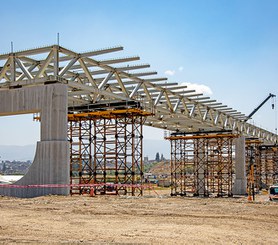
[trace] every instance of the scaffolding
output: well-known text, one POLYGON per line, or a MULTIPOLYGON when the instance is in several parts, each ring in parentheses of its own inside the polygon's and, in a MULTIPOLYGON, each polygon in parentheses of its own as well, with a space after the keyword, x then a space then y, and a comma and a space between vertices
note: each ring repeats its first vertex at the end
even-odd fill
POLYGON ((262 187, 265 188, 270 188, 268 187, 272 185, 278 183, 278 156, 277 145, 270 146, 262 145, 261 147, 260 145, 261 159, 261 177, 262 187))
POLYGON ((94 112, 72 114, 68 114, 69 126, 68 132, 70 145, 70 168, 71 184, 77 184, 76 186, 71 187, 71 194, 77 194, 90 193, 93 187, 94 194, 137 195, 143 195, 143 160, 142 156, 143 144, 143 126, 146 116, 151 114, 140 109, 123 109, 121 110, 109 110, 94 112), (96 184, 94 187, 89 186, 83 187, 78 186, 78 184, 96 184))
POLYGON ((69 121, 69 134, 68 134, 70 145, 70 184, 77 186, 72 186, 70 192, 72 194, 82 194, 87 192, 89 188, 78 186, 78 184, 88 184, 92 183, 92 176, 93 171, 92 160, 92 150, 91 146, 92 132, 92 120, 84 120, 80 119, 73 121, 69 121))
POLYGON ((187 195, 200 196, 204 196, 215 195, 219 197, 224 196, 232 196, 233 172, 233 163, 232 159, 233 147, 233 139, 238 136, 231 134, 209 134, 204 135, 192 135, 188 136, 184 135, 180 136, 172 136, 165 138, 171 141, 171 195, 174 196, 179 195, 183 196, 187 195))
POLYGON ((261 161, 261 154, 260 147, 262 143, 263 142, 257 139, 246 139, 245 146, 245 165, 247 181, 247 190, 252 189, 256 192, 258 192, 262 187, 262 178, 261 178, 263 173, 261 161))
POLYGON ((276 145, 262 145, 263 142, 257 139, 247 139, 245 149, 246 147, 246 166, 247 184, 247 188, 249 188, 251 183, 254 183, 254 187, 255 193, 262 189, 268 189, 268 187, 278 182, 278 153, 276 145), (251 170, 254 172, 251 174, 251 170))

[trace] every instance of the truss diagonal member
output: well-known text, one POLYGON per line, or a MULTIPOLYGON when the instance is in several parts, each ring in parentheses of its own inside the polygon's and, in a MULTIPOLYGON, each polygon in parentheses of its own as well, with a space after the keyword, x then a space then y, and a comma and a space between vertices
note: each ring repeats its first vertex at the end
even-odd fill
MULTIPOLYGON (((196 115, 198 115, 200 120, 202 120, 203 116, 202 113, 203 109, 201 105, 198 103, 197 102, 197 106, 196 104, 198 110, 198 114, 196 115)), ((195 117, 196 117, 196 116, 195 115, 195 117)))
POLYGON ((209 111, 209 108, 207 108, 204 113, 202 120, 202 121, 206 121, 207 120, 207 116, 209 111))
POLYGON ((47 57, 43 62, 41 65, 41 66, 35 77, 36 78, 40 78, 43 74, 50 63, 53 59, 53 56, 54 52, 55 51, 51 50, 47 57))
POLYGON ((138 82, 136 86, 132 91, 129 96, 131 98, 133 98, 141 86, 143 82, 138 82))
POLYGON ((127 100, 129 100, 129 98, 124 96, 109 92, 105 90, 100 90, 97 88, 92 86, 88 86, 83 84, 74 82, 72 81, 68 81, 68 85, 73 88, 82 90, 90 92, 90 93, 99 94, 103 95, 105 98, 109 98, 109 99, 113 98, 126 101, 127 100))
POLYGON ((183 109, 181 109, 181 112, 187 116, 189 116, 190 113, 187 105, 184 98, 183 97, 181 101, 182 103, 183 109))
POLYGON ((154 105, 154 106, 158 105, 159 102, 162 97, 162 96, 164 92, 163 90, 161 91, 160 92, 155 100, 154 105))
POLYGON ((26 76, 28 79, 33 79, 33 76, 31 74, 26 68, 21 60, 17 58, 15 58, 15 60, 17 64, 26 76))
POLYGON ((122 81, 118 73, 116 71, 114 74, 118 83, 120 87, 122 92, 127 96, 129 96, 129 94, 126 88, 124 83, 122 81))
MULTIPOLYGON (((30 65, 29 69, 28 67, 28 72, 31 73, 38 65, 38 63, 32 63, 34 64, 30 65)), ((19 77, 18 76, 17 81, 19 81, 23 79, 26 75, 25 73, 21 73, 19 77)))
POLYGON ((0 80, 6 76, 6 72, 8 71, 10 63, 10 59, 9 57, 0 71, 0 80))
POLYGON ((153 99, 149 92, 147 87, 146 84, 143 83, 142 85, 146 96, 150 104, 150 106, 153 106, 153 99))
POLYGON ((175 106, 174 107, 173 111, 176 112, 180 104, 181 100, 181 98, 179 98, 176 102, 175 106))
POLYGON ((189 116, 192 117, 193 117, 195 111, 196 105, 196 103, 194 103, 190 111, 189 116))
POLYGON ((74 57, 64 68, 60 71, 59 76, 63 76, 68 70, 69 72, 69 70, 76 62, 79 58, 80 57, 74 57))
POLYGON ((79 58, 78 60, 81 66, 89 81, 92 85, 93 86, 96 88, 97 88, 97 85, 92 76, 88 68, 82 58, 79 58))
POLYGON ((170 99, 166 91, 164 92, 168 107, 171 112, 173 112, 173 107, 170 99))
POLYGON ((110 78, 112 77, 113 73, 114 72, 109 72, 105 78, 104 78, 100 84, 99 83, 98 89, 103 90, 110 78))
POLYGON ((219 112, 216 112, 216 115, 214 121, 214 125, 217 125, 218 124, 219 116, 219 112))

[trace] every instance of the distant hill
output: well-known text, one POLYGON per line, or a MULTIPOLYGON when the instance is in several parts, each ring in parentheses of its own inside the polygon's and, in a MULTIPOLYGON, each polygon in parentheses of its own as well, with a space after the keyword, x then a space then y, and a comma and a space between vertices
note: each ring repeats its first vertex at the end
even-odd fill
MULTIPOLYGON (((0 145, 0 161, 5 160, 20 160, 25 161, 29 160, 33 161, 35 155, 35 151, 36 145, 17 146, 15 145, 0 145)), ((143 156, 147 156, 150 160, 155 158, 156 153, 158 152, 168 159, 170 158, 170 143, 167 141, 163 139, 159 140, 154 140, 144 139, 143 150, 143 156)))
POLYGON ((164 162, 160 162, 154 165, 149 171, 151 173, 157 176, 161 175, 161 174, 170 176, 171 174, 171 166, 170 161, 162 161, 164 162))
POLYGON ((35 155, 35 151, 36 145, 17 146, 15 145, 0 145, 0 161, 4 160, 8 160, 13 161, 13 160, 20 161, 26 161, 28 160, 33 161, 35 155))

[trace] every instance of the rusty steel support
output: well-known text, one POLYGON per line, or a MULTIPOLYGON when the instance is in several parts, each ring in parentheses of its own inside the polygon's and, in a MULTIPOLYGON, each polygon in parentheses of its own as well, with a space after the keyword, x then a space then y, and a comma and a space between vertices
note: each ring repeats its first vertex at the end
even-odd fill
POLYGON ((129 187, 127 186, 116 187, 112 189, 108 190, 107 187, 101 187, 96 190, 103 194, 107 194, 111 193, 118 194, 143 195, 143 190, 141 186, 143 179, 143 172, 142 149, 143 137, 142 132, 143 116, 132 116, 130 117, 118 117, 111 119, 99 119, 94 121, 94 169, 95 174, 94 179, 95 183, 104 183, 127 184, 133 185, 129 187), (137 187, 135 185, 137 184, 141 184, 137 187))
POLYGON ((271 145, 262 145, 262 141, 252 139, 246 140, 246 161, 247 185, 248 189, 251 182, 251 178, 253 178, 254 186, 255 191, 257 192, 262 189, 267 189, 271 185, 277 183, 278 179, 278 155, 277 146, 275 145, 269 146, 271 145), (253 176, 250 176, 251 164, 251 160, 253 165, 253 176))
POLYGON ((277 147, 266 147, 262 146, 261 148, 260 146, 261 156, 261 179, 263 187, 266 188, 274 184, 277 184, 278 180, 278 154, 277 147))
MULTIPOLYGON (((70 184, 88 184, 92 183, 92 175, 93 171, 92 164, 92 149, 91 145, 92 139, 92 120, 83 120, 81 119, 77 121, 70 121, 69 124, 68 136, 70 144, 70 184)), ((70 192, 72 194, 82 194, 89 191, 88 188, 81 187, 75 186, 77 187, 71 187, 70 192)))
POLYGON ((246 151, 246 158, 245 156, 246 162, 246 166, 247 186, 247 191, 251 188, 253 188, 255 192, 257 192, 261 189, 263 188, 263 183, 262 179, 263 171, 261 161, 261 156, 260 145, 263 143, 261 142, 262 141, 249 139, 250 140, 246 140, 245 147, 246 151))
MULTIPOLYGON (((94 194, 136 195, 143 195, 143 159, 142 155, 143 145, 143 124, 147 115, 145 111, 127 110, 111 111, 107 111, 77 114, 73 114, 69 115, 69 135, 71 158, 71 184, 96 184, 94 187, 94 194), (113 186, 110 184, 117 184, 113 186)), ((71 194, 76 194, 91 193, 90 187, 72 187, 71 194)))
POLYGON ((217 196, 232 196, 233 172, 232 152, 233 152, 233 137, 216 137, 208 140, 207 151, 208 149, 208 157, 207 161, 208 165, 208 189, 210 193, 217 193, 217 196))
POLYGON ((171 144, 171 195, 185 195, 204 196, 215 195, 220 197, 223 196, 232 196, 233 174, 233 163, 232 159, 233 147, 233 139, 237 135, 211 135, 175 136, 167 137, 166 139, 170 140, 171 144))

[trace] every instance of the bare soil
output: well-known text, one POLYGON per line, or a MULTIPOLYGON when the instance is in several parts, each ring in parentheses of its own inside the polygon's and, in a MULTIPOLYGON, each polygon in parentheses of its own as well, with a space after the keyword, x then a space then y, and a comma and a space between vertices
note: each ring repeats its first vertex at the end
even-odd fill
POLYGON ((159 195, 147 191, 143 197, 98 196, 94 197, 82 196, 50 196, 27 199, 22 199, 6 197, 0 197, 0 244, 278 244, 278 203, 269 202, 266 195, 258 197, 257 201, 249 202, 245 198, 205 198, 171 197, 159 191, 159 195))

